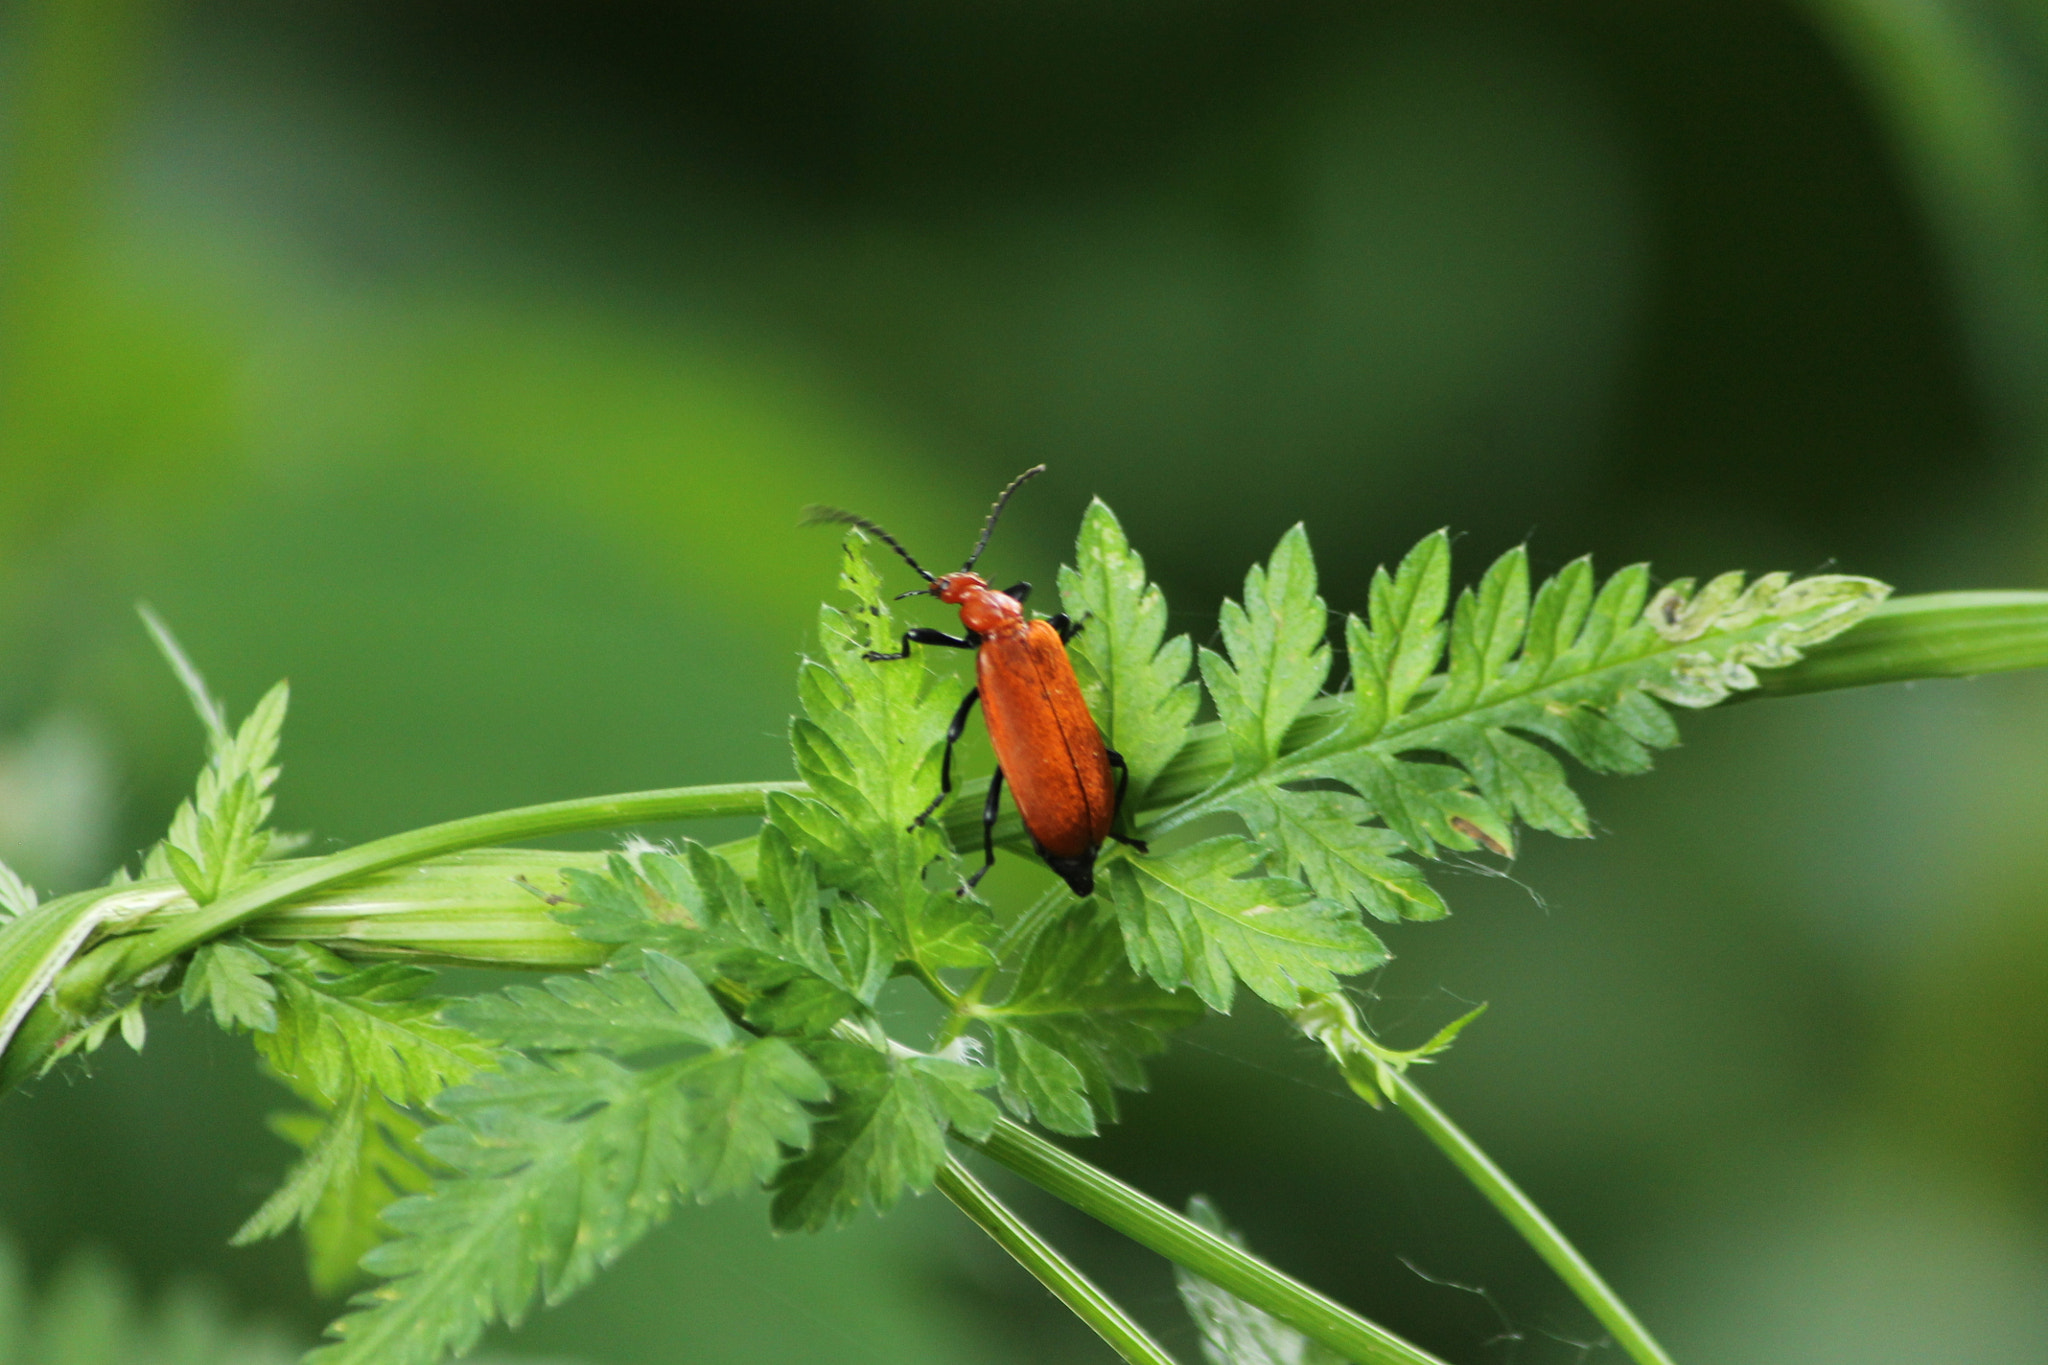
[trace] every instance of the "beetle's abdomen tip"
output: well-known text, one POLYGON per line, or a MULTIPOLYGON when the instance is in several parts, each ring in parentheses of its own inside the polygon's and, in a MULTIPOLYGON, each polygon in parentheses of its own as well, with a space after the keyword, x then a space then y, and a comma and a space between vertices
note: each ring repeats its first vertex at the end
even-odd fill
POLYGON ((1095 853, 1092 851, 1082 856, 1066 857, 1046 854, 1045 861, 1068 885, 1077 897, 1085 898, 1093 894, 1095 853))

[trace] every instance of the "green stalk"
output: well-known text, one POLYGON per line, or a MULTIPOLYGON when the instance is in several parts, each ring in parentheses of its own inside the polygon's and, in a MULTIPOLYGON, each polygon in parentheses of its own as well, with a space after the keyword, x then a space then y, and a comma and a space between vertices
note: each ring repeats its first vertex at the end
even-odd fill
POLYGON ((1131 1365, 1176 1365, 1175 1361, 1089 1279, 1048 1244, 972 1176, 956 1159, 949 1158, 936 1175, 935 1186, 1131 1365))
POLYGON ((1582 1254, 1509 1177, 1404 1075, 1388 1068, 1378 1079, 1398 1108, 1408 1115, 1505 1217, 1639 1365, 1674 1365, 1669 1356, 1582 1254))
MULTIPOLYGON (((560 873, 568 867, 601 874, 608 853, 492 848, 462 852, 381 872, 269 909, 242 924, 241 932, 268 943, 312 942, 355 959, 398 958, 428 964, 573 972, 597 966, 609 956, 607 947, 580 937, 550 911, 567 887, 560 873)), ((192 911, 189 901, 139 921, 139 929, 154 929, 192 911)))
POLYGON ((1760 687, 1731 699, 1792 695, 1894 682, 1960 677, 2048 666, 2048 591, 1975 591, 1897 597, 1880 605, 1869 617, 1841 635, 1808 650, 1802 662, 1758 674, 1760 687))
MULTIPOLYGON (((39 1072, 51 1052, 109 989, 132 980, 207 941, 291 903, 374 874, 472 848, 569 832, 675 819, 760 815, 767 792, 807 790, 800 782, 767 782, 658 790, 548 803, 460 819, 372 841, 328 856, 283 865, 284 870, 198 909, 155 919, 154 929, 110 938, 64 966, 55 991, 45 992, 49 972, 24 959, 48 947, 20 941, 23 933, 47 927, 46 938, 66 928, 50 918, 54 912, 82 925, 100 900, 133 896, 134 886, 117 886, 65 898, 0 929, 0 982, 20 996, 14 977, 22 976, 35 996, 10 1037, 0 1037, 0 1093, 39 1072), (51 997, 61 993, 71 1009, 59 1009, 51 997)), ((534 960, 517 950, 498 966, 548 965, 545 950, 534 960)), ((424 956, 437 956, 444 943, 415 944, 424 956)), ((0 1001, 0 1014, 12 1014, 22 999, 0 1001)), ((474 924, 457 924, 456 933, 474 939, 474 924)), ((585 855, 558 855, 567 862, 585 855)))
POLYGON ((311 860, 289 872, 227 896, 152 933, 115 941, 124 948, 121 975, 130 978, 202 944, 285 902, 403 864, 416 863, 461 850, 569 832, 677 819, 759 815, 769 791, 803 792, 808 789, 796 782, 764 782, 657 790, 536 805, 455 820, 371 841, 326 857, 311 860))
POLYGON ((1440 1359, 1349 1310, 1226 1240, 1010 1120, 1002 1119, 987 1139, 971 1144, 998 1163, 1114 1229, 1268 1313, 1359 1365, 1445 1365, 1440 1359))

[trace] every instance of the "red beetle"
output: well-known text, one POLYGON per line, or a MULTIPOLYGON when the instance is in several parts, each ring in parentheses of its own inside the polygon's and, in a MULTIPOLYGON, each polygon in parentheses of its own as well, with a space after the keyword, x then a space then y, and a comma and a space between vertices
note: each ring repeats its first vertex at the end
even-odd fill
POLYGON ((872 521, 836 508, 808 508, 807 521, 852 524, 882 540, 930 585, 899 596, 931 595, 960 608, 964 637, 921 626, 905 630, 898 653, 866 652, 868 661, 906 660, 912 644, 977 650, 977 687, 966 695, 948 726, 939 793, 913 824, 922 824, 951 793, 953 751, 976 701, 980 700, 998 763, 983 810, 985 864, 967 882, 975 886, 994 864, 993 831, 1006 779, 1037 852, 1079 897, 1094 892, 1094 864, 1105 839, 1113 838, 1144 851, 1145 844, 1114 833, 1112 828, 1129 774, 1122 757, 1105 744, 1082 695, 1064 644, 1080 629, 1063 612, 1048 619, 1027 619, 1023 607, 1032 585, 1022 582, 999 592, 973 570, 1007 502, 1019 486, 1045 469, 1039 464, 1015 478, 996 500, 978 541, 961 570, 934 577, 893 536, 872 521))

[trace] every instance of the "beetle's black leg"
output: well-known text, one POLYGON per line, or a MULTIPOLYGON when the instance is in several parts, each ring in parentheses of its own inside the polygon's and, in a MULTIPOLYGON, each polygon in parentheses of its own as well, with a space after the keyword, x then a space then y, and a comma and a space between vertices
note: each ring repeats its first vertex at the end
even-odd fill
MULTIPOLYGON (((1116 801, 1116 815, 1122 815, 1129 778, 1129 771, 1127 763, 1123 756, 1114 749, 1106 750, 1110 766, 1118 773, 1118 781, 1116 801)), ((1142 853, 1149 853, 1149 847, 1146 842, 1115 833, 1112 828, 1109 837, 1142 853)))
POLYGON ((1046 619, 1058 634, 1063 643, 1070 641, 1081 632, 1087 622, 1075 622, 1066 613, 1058 613, 1046 619))
POLYGON ((1003 590, 1004 595, 1008 596, 1021 604, 1027 600, 1032 590, 1033 585, 1028 582, 1020 582, 1003 590))
POLYGON ((903 632, 901 647, 897 653, 885 653, 869 650, 862 655, 867 661, 891 661, 910 658, 910 645, 914 643, 926 645, 970 649, 978 647, 981 642, 979 637, 971 633, 964 637, 954 637, 934 628, 914 627, 903 632))
POLYGON ((985 861, 982 867, 969 878, 959 894, 964 895, 966 890, 974 888, 993 867, 995 862, 994 833, 1005 776, 999 766, 992 775, 983 811, 983 824, 985 861))
POLYGON ((949 724, 943 753, 940 791, 928 806, 915 817, 909 828, 914 829, 922 824, 931 816, 950 793, 952 784, 950 771, 954 748, 964 731, 968 717, 979 696, 979 688, 970 690, 957 709, 949 724))

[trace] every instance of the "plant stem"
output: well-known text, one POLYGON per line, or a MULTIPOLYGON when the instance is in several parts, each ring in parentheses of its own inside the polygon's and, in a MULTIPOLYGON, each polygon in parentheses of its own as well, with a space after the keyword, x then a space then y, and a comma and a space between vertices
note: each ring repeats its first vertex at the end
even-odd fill
POLYGON ((957 1159, 949 1158, 937 1173, 935 1186, 1131 1365, 1176 1365, 1175 1360, 1093 1283, 975 1179, 957 1159))
POLYGON ((398 865, 416 862, 464 849, 575 831, 674 819, 759 815, 769 791, 804 792, 807 788, 798 782, 765 782, 648 791, 536 805, 455 820, 371 841, 329 856, 311 860, 296 869, 223 898, 162 929, 124 942, 123 976, 130 977, 173 958, 286 901, 398 865))
MULTIPOLYGON (((292 863, 283 871, 149 931, 112 938, 72 961, 65 974, 96 983, 95 994, 130 981, 135 977, 288 902, 383 871, 472 848, 568 832, 674 819, 759 815, 769 791, 805 792, 805 784, 783 781, 654 790, 549 803, 459 819, 375 840, 329 856, 292 863)), ((0 1055, 0 1093, 38 1072, 53 1048, 79 1023, 40 993, 0 1055)), ((124 895, 133 888, 112 887, 74 899, 124 895)))
POLYGON ((1224 1239, 1010 1120, 1002 1119, 987 1139, 971 1144, 992 1159, 1091 1216, 1264 1311, 1359 1365, 1445 1365, 1440 1359, 1349 1310, 1224 1239))
MULTIPOLYGON (((568 887, 561 874, 570 869, 603 875, 610 855, 601 851, 490 848, 464 851, 356 878, 344 886, 301 896, 242 923, 241 933, 270 943, 313 942, 354 959, 392 957, 427 964, 557 971, 583 970, 603 963, 611 948, 580 937, 551 912, 568 887)), ((189 901, 142 920, 136 928, 150 930, 193 913, 189 901)))
POLYGON ((913 962, 910 966, 911 975, 954 1015, 959 1013, 962 1001, 960 996, 947 986, 933 969, 922 963, 913 962))
POLYGON ((1402 1073, 1387 1071, 1380 1082, 1403 1112, 1409 1116, 1506 1218, 1639 1365, 1672 1365, 1671 1359, 1598 1272, 1524 1192, 1402 1073))
POLYGON ((1839 636, 1808 650, 1804 659, 1786 668, 1759 672, 1759 688, 1730 697, 1731 701, 1767 696, 1782 696, 1922 679, 1963 677, 2048 665, 2048 591, 1979 591, 1904 596, 1882 603, 1870 616, 1839 636))

